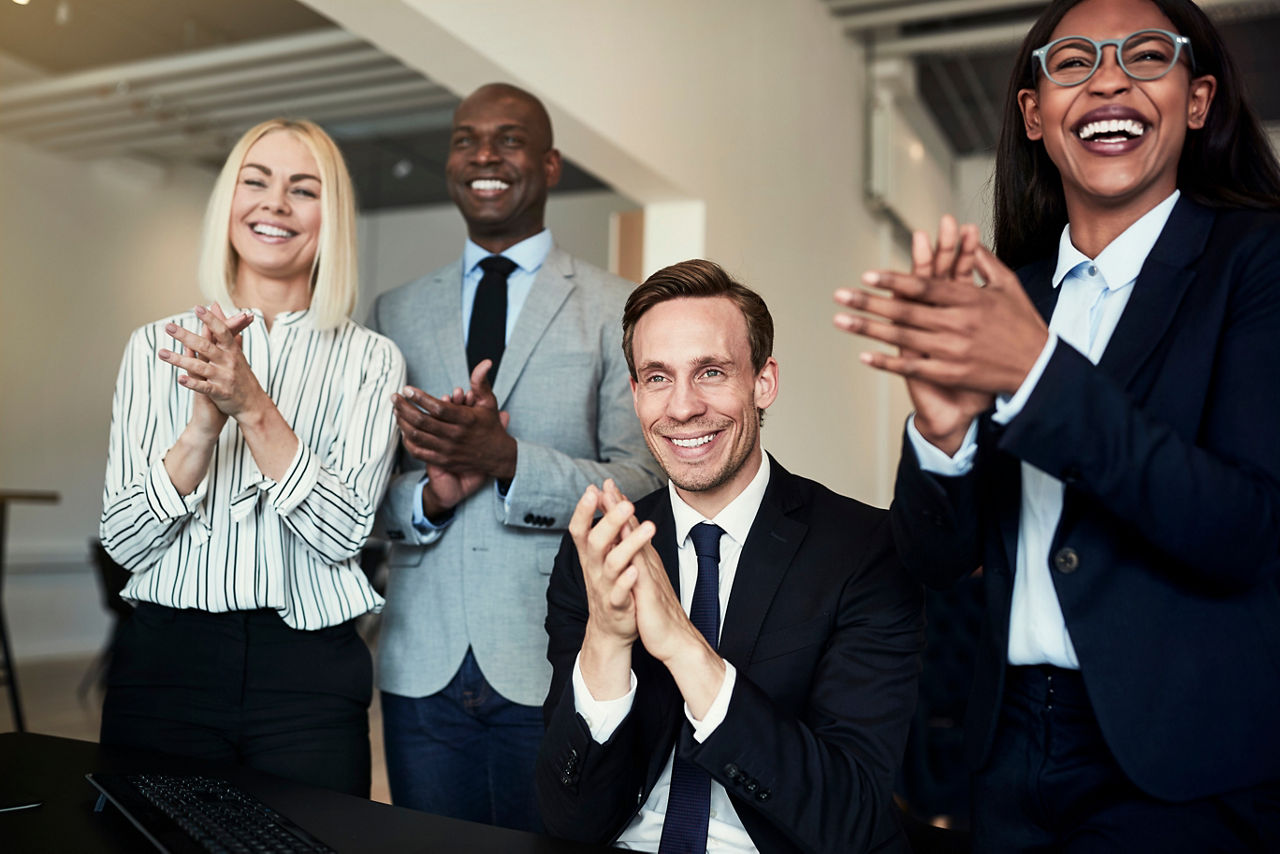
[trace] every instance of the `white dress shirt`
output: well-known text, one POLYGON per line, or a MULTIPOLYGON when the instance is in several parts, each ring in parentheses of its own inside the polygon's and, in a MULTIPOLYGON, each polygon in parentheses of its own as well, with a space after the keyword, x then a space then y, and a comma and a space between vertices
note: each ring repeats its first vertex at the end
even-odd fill
MULTIPOLYGON (((552 233, 545 228, 538 233, 508 248, 499 254, 515 263, 517 267, 508 275, 505 343, 509 341, 521 310, 531 290, 536 277, 553 245, 552 233)), ((484 273, 479 262, 494 254, 468 239, 464 247, 462 262, 462 317, 463 341, 467 340, 476 293, 484 273)), ((437 524, 427 519, 422 507, 422 492, 420 488, 415 494, 413 510, 413 524, 423 538, 422 544, 434 543, 453 519, 452 515, 437 524)), ((453 389, 422 389, 429 394, 443 397, 453 389)), ((512 481, 505 495, 495 483, 499 499, 505 501, 516 481, 512 481)), ((419 485, 425 485, 428 478, 424 475, 419 485)))
MULTIPOLYGON (((1138 220, 1101 251, 1096 259, 1089 259, 1071 243, 1069 223, 1062 232, 1052 285, 1062 288, 1049 325, 1050 335, 1035 364, 1013 397, 997 399, 994 420, 1006 425, 1021 412, 1060 340, 1098 363, 1126 306, 1142 266, 1163 229, 1180 194, 1176 191, 1138 220)), ((1048 664, 1079 670, 1079 662, 1063 617, 1050 571, 1050 548, 1061 516, 1064 490, 1062 482, 1029 464, 1021 462, 1021 507, 1009 633, 1008 662, 1013 665, 1048 664)), ((970 426, 962 447, 952 458, 926 442, 910 419, 907 433, 924 470, 949 477, 969 472, 976 452, 976 422, 970 426)))
MULTIPOLYGON (((768 454, 762 454, 761 467, 745 489, 714 518, 708 520, 681 499, 672 483, 668 484, 678 547, 680 602, 687 615, 691 605, 698 572, 697 559, 689 533, 695 525, 711 521, 724 531, 720 541, 719 582, 719 607, 721 631, 743 545, 760 507, 771 474, 768 454)), ((618 847, 641 851, 658 851, 669 796, 674 749, 642 808, 615 843, 618 847)), ((629 693, 618 699, 600 702, 591 697, 581 673, 579 661, 575 661, 572 677, 575 705, 596 743, 604 744, 631 710, 638 682, 633 670, 629 693)), ((712 779, 707 851, 752 852, 758 851, 743 826, 723 786, 712 779)), ((693 737, 701 744, 725 719, 736 678, 736 670, 727 660, 725 677, 717 695, 702 721, 693 717, 686 703, 683 711, 693 727, 693 737)))
POLYGON ((189 495, 179 495, 162 460, 192 418, 193 393, 176 382, 182 372, 157 357, 159 348, 183 349, 163 329, 168 321, 198 333, 202 324, 193 311, 150 324, 133 332, 122 361, 115 390, 100 535, 110 557, 133 572, 121 595, 127 600, 216 612, 273 608, 291 628, 311 630, 336 625, 383 605, 358 563, 389 477, 398 435, 389 396, 404 384, 405 362, 392 341, 346 319, 337 329, 317 330, 307 310, 278 314, 269 332, 260 312, 254 310, 255 321, 241 334, 243 352, 256 377, 299 439, 296 455, 278 481, 260 472, 234 418, 226 420, 205 476, 189 495))

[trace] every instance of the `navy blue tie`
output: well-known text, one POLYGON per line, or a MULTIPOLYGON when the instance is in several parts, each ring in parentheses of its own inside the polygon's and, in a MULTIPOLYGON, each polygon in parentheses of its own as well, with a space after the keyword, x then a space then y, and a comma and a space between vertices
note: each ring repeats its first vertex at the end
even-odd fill
POLYGON ((505 256, 493 255, 484 258, 479 263, 484 275, 478 285, 471 314, 466 347, 469 371, 486 358, 494 360, 487 379, 492 384, 495 380, 499 365, 505 348, 507 313, 507 281, 510 274, 518 265, 505 256))
MULTIPOLYGON (((659 849, 660 854, 702 854, 706 851, 711 777, 705 770, 679 756, 678 751, 673 762, 670 789, 659 849)), ((718 646, 719 624, 719 545, 722 529, 711 523, 700 523, 689 531, 697 559, 698 574, 690 609, 690 620, 714 649, 718 646)), ((691 726, 685 720, 683 727, 691 726)))

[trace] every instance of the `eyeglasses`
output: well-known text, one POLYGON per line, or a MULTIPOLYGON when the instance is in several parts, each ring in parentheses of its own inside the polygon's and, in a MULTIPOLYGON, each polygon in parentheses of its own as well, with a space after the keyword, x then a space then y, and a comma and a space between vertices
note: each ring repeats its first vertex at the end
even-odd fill
POLYGON ((1117 60, 1121 68, 1130 78, 1143 81, 1155 80, 1169 73, 1177 63, 1181 50, 1185 47, 1189 62, 1194 69, 1194 57, 1189 38, 1156 28, 1135 32, 1123 38, 1098 41, 1084 36, 1069 36, 1057 39, 1033 51, 1033 75, 1037 61, 1047 78, 1057 85, 1068 87, 1082 84, 1094 74, 1100 65, 1104 46, 1115 46, 1117 60))

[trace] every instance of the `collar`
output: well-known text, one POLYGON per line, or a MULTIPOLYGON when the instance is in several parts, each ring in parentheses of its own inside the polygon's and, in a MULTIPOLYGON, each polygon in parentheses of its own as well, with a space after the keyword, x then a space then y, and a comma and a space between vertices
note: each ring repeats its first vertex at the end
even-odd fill
MULTIPOLYGON (((542 231, 508 248, 499 254, 515 262, 524 273, 533 274, 542 266, 553 245, 552 235, 549 229, 545 228, 542 231)), ((465 242, 462 264, 464 276, 471 274, 482 259, 493 254, 469 239, 465 242)))
POLYGON ((749 484, 713 519, 708 520, 680 498, 673 484, 669 481, 668 488, 674 519, 677 547, 685 542, 690 530, 694 525, 704 522, 712 522, 720 526, 740 548, 744 543, 758 513, 770 478, 771 466, 769 455, 763 451, 760 468, 749 484))
POLYGON ((1103 280, 1113 291, 1134 282, 1166 223, 1180 195, 1180 191, 1175 189, 1172 194, 1149 211, 1106 246, 1095 259, 1088 258, 1071 243, 1069 222, 1064 228, 1060 238, 1057 264, 1051 282, 1057 288, 1069 272, 1083 262, 1090 262, 1100 270, 1103 280))

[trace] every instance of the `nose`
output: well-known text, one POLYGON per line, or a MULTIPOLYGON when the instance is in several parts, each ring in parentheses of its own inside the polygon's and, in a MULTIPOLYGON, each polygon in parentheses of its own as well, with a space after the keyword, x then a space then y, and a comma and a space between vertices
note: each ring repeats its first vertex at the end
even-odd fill
POLYGON ((706 409, 706 404, 695 384, 690 380, 676 382, 667 402, 667 414, 674 421, 685 422, 705 413, 706 409))
POLYGON ((1114 45, 1105 45, 1102 49, 1099 65, 1088 82, 1091 91, 1104 95, 1113 95, 1127 90, 1130 86, 1131 80, 1119 63, 1119 48, 1114 45))
POLYGON ((288 189, 283 182, 277 182, 272 185, 270 189, 264 196, 262 203, 263 208, 269 210, 283 213, 289 211, 288 189))
POLYGON ((497 150, 493 140, 487 137, 481 137, 472 150, 472 161, 479 164, 487 164, 496 162, 500 159, 497 154, 497 150))

